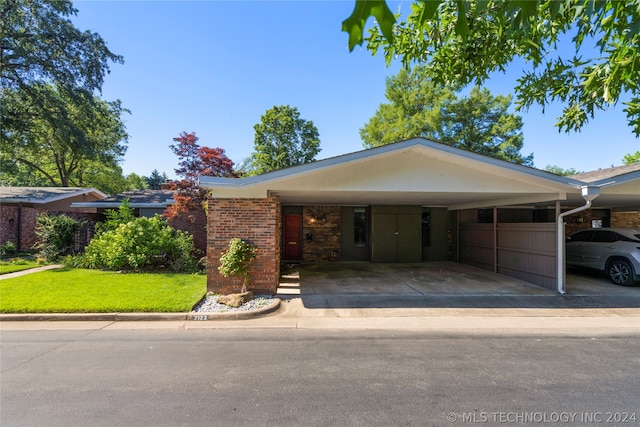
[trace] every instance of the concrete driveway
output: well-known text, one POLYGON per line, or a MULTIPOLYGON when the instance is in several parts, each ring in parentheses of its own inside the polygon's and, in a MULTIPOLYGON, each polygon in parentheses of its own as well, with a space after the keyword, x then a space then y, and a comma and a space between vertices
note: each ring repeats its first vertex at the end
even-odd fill
POLYGON ((627 288, 613 285, 604 278, 579 272, 568 274, 568 295, 562 296, 553 291, 510 277, 454 262, 434 262, 403 264, 392 264, 361 262, 340 262, 291 265, 283 267, 278 296, 282 298, 301 298, 306 308, 464 307, 473 308, 505 307, 516 308, 640 307, 640 287, 627 288))

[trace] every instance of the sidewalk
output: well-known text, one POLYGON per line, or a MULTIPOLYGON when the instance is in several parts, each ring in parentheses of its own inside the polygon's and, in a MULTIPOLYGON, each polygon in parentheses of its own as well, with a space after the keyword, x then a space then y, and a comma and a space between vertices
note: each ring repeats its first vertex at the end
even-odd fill
POLYGON ((221 316, 208 316, 206 320, 193 320, 192 312, 187 320, 185 313, 146 313, 142 322, 142 314, 135 314, 140 320, 128 320, 129 314, 121 314, 118 320, 93 318, 89 315, 68 315, 64 321, 0 321, 0 330, 141 330, 168 329, 179 330, 202 329, 275 329, 360 330, 364 331, 391 330, 440 334, 515 335, 537 335, 548 334, 574 336, 608 336, 640 334, 640 309, 635 308, 419 308, 308 309, 304 307, 300 298, 291 298, 281 302, 277 311, 263 316, 239 320, 229 320, 221 316), (77 320, 69 320, 72 316, 77 320))
POLYGON ((54 265, 48 265, 24 270, 0 275, 0 280, 8 279, 22 276, 47 270, 62 268, 65 266, 56 264, 54 265))

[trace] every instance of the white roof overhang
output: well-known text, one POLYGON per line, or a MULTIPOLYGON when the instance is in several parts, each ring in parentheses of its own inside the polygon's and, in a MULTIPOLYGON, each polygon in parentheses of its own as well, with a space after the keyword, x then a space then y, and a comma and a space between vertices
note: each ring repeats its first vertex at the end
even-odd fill
POLYGON ((600 194, 594 201, 594 207, 626 209, 640 211, 640 170, 622 175, 607 178, 589 183, 590 186, 594 186, 600 188, 600 194))
POLYGON ((242 178, 224 178, 202 177, 200 185, 211 190, 214 198, 261 198, 271 195, 277 196, 283 204, 325 204, 358 205, 380 204, 442 206, 452 209, 541 203, 567 199, 567 195, 573 193, 579 196, 582 182, 565 177, 491 158, 422 139, 415 139, 349 154, 257 176, 242 178))

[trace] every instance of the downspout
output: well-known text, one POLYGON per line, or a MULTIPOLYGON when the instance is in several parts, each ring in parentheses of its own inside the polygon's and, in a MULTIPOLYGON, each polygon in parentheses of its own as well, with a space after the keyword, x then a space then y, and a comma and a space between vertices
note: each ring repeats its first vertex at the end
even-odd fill
POLYGON ((599 196, 601 190, 597 187, 581 186, 582 196, 585 200, 585 205, 559 214, 557 217, 557 289, 558 293, 562 295, 566 294, 565 287, 566 279, 565 256, 565 228, 564 217, 568 216, 573 214, 590 208, 593 200, 599 196))

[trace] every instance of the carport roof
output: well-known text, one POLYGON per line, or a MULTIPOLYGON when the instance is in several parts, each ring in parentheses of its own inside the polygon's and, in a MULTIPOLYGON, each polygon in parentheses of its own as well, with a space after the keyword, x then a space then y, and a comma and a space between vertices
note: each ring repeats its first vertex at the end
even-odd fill
POLYGON ((275 194, 283 204, 332 204, 355 205, 380 204, 406 204, 448 207, 450 209, 544 203, 567 199, 567 194, 576 194, 581 200, 580 189, 584 182, 543 171, 492 158, 420 138, 409 140, 331 158, 251 177, 233 178, 203 177, 199 184, 213 191, 213 197, 224 198, 260 198, 275 194))
POLYGON ((600 196, 595 199, 593 206, 597 208, 614 208, 619 211, 621 210, 636 211, 640 210, 640 164, 634 164, 617 167, 603 169, 572 176, 575 180, 577 178, 593 186, 600 188, 600 196))

